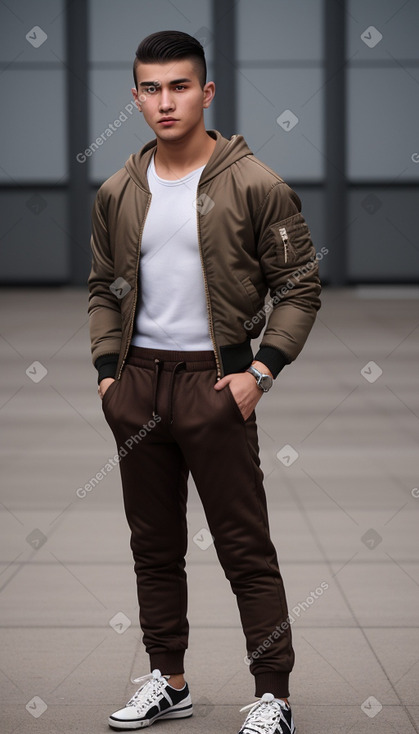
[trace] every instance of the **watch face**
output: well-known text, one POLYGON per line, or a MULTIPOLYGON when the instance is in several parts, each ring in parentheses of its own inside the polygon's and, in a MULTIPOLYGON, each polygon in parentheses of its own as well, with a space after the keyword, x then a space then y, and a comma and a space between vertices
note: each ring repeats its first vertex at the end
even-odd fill
POLYGON ((269 390, 272 386, 273 381, 271 377, 268 375, 263 375, 260 380, 262 388, 265 391, 269 390))

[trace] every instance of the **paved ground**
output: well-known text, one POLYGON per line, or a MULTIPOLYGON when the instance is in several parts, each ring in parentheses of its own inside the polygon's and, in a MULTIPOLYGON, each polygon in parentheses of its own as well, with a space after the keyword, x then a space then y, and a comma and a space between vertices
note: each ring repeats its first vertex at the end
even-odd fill
MULTIPOLYGON (((295 621, 293 628, 297 660, 292 680, 292 700, 299 734, 370 732, 406 734, 419 731, 419 687, 418 430, 419 426, 418 353, 419 300, 413 291, 326 291, 317 324, 301 357, 279 377, 273 391, 257 405, 261 449, 272 528, 295 621), (323 582, 327 587, 321 596, 312 594, 323 582)), ((114 456, 113 438, 101 414, 89 352, 85 291, 63 289, 3 291, 2 362, 0 401, 3 432, 1 447, 3 470, 0 520, 1 542, 1 665, 1 734, 107 733, 107 716, 135 690, 129 679, 150 671, 141 642, 127 524, 123 515, 118 469, 109 472, 84 499, 75 494, 114 456)), ((195 704, 195 716, 188 721, 156 723, 156 732, 236 734, 244 718, 238 708, 254 700, 253 682, 244 661, 245 647, 235 602, 211 545, 205 550, 191 540, 206 524, 195 489, 191 484, 189 507, 190 544, 187 560, 190 588, 191 643, 186 658, 188 679, 195 704)))

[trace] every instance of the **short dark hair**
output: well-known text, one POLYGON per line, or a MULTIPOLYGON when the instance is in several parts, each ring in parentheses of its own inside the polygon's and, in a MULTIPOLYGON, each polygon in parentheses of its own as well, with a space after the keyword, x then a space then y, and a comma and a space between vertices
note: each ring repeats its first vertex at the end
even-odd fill
POLYGON ((202 87, 205 85, 207 73, 205 55, 203 47, 197 39, 186 33, 179 31, 168 30, 154 33, 143 39, 136 50, 136 55, 133 66, 133 73, 135 86, 137 87, 136 70, 138 63, 165 62, 178 59, 190 59, 195 63, 198 76, 202 87))

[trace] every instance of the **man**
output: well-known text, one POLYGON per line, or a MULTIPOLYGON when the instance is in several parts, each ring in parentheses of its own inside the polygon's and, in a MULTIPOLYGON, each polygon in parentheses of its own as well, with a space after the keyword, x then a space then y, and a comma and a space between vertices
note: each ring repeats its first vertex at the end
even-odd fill
POLYGON ((139 44, 134 65, 134 99, 156 137, 101 186, 94 205, 89 306, 93 361, 97 369, 102 408, 118 444, 125 511, 130 528, 138 592, 140 622, 152 672, 136 680, 142 684, 127 704, 108 718, 114 729, 139 729, 161 718, 186 718, 192 714, 192 702, 184 674, 184 655, 188 644, 187 591, 185 568, 187 477, 191 470, 204 508, 217 555, 236 596, 247 647, 247 662, 255 680, 256 697, 240 733, 276 734, 295 731, 288 696, 288 681, 294 659, 286 599, 275 549, 270 538, 254 408, 284 366, 294 360, 305 343, 320 305, 316 257, 298 197, 274 171, 254 157, 240 134, 227 140, 217 131, 205 130, 203 110, 209 107, 215 94, 215 83, 206 81, 206 64, 202 44, 184 32, 166 31, 150 35, 139 44), (253 358, 250 340, 260 335, 269 314, 260 348, 253 358))

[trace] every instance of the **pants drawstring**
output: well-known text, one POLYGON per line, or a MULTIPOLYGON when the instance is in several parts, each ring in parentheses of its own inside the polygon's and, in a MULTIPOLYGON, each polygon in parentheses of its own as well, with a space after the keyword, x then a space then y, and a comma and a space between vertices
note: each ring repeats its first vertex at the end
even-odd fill
POLYGON ((161 361, 157 358, 154 359, 155 365, 155 376, 154 383, 153 406, 153 418, 157 418, 157 393, 158 383, 160 371, 160 367, 161 361))
MULTIPOLYGON (((172 403, 174 383, 174 377, 180 367, 186 368, 186 364, 184 361, 180 361, 174 365, 173 371, 171 371, 169 387, 169 396, 168 411, 170 424, 173 424, 173 408, 172 403)), ((154 392, 153 393, 153 418, 156 418, 157 414, 157 395, 160 372, 160 367, 163 366, 163 361, 157 358, 154 359, 155 367, 154 392)))
POLYGON ((170 379, 169 394, 169 421, 171 425, 173 422, 173 406, 172 401, 174 382, 174 377, 176 373, 180 367, 186 368, 186 365, 184 361, 179 361, 174 367, 171 373, 170 379))

